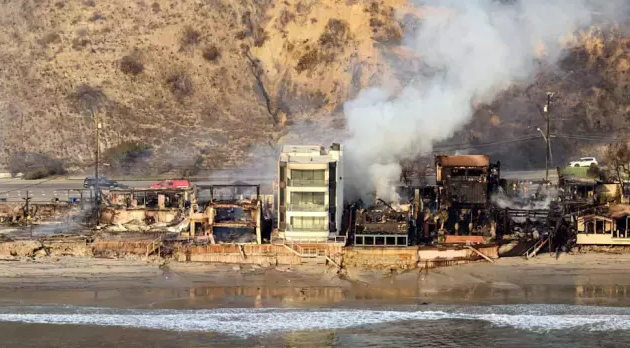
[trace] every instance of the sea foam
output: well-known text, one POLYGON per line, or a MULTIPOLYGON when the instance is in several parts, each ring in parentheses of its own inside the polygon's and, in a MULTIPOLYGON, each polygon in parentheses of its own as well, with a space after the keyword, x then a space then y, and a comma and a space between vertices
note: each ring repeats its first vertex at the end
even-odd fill
POLYGON ((532 331, 564 330, 577 328, 590 331, 630 330, 630 310, 600 307, 560 306, 524 306, 448 307, 438 310, 407 310, 293 309, 227 309, 205 310, 154 310, 65 307, 5 307, 0 310, 0 321, 26 323, 113 326, 178 331, 213 332, 238 336, 264 335, 276 332, 335 329, 339 329, 404 321, 443 320, 450 319, 486 321, 496 326, 532 331))

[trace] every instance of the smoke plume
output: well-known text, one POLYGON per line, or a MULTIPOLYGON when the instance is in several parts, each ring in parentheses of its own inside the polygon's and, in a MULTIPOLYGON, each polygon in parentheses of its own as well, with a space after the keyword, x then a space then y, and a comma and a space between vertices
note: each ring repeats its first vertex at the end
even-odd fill
POLYGON ((586 0, 524 0, 520 1, 476 0, 426 0, 417 4, 424 10, 419 28, 414 32, 406 33, 405 44, 420 54, 425 66, 402 91, 392 95, 383 88, 373 88, 361 91, 356 99, 345 103, 344 109, 351 138, 346 143, 346 155, 348 159, 347 176, 354 178, 355 186, 350 188, 360 198, 370 201, 375 189, 377 196, 387 199, 395 198, 392 183, 398 183, 401 171, 399 160, 431 152, 433 144, 451 137, 471 120, 475 105, 492 102, 499 93, 511 84, 532 82, 537 68, 558 62, 569 38, 577 30, 593 25, 597 18, 613 19, 611 15, 623 13, 619 10, 624 1, 597 2, 586 0))
POLYGON ((531 197, 527 197, 523 195, 519 197, 510 197, 501 189, 490 198, 494 206, 502 209, 507 208, 521 210, 545 210, 550 209, 551 204, 558 196, 558 192, 557 188, 544 186, 538 191, 540 197, 534 199, 531 197))

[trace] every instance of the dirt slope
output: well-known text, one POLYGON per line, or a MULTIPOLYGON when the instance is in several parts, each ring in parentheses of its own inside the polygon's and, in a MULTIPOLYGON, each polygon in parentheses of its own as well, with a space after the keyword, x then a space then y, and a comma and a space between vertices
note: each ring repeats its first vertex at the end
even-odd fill
POLYGON ((102 146, 107 148, 128 140, 147 142, 156 146, 155 153, 173 160, 205 154, 212 166, 237 163, 253 144, 274 143, 288 126, 301 119, 326 120, 340 127, 338 118, 332 117, 342 102, 370 83, 379 84, 389 73, 382 54, 396 54, 386 46, 400 42, 402 27, 389 3, 404 8, 400 1, 377 2, 343 1, 262 1, 258 0, 170 1, 43 1, 28 0, 19 2, 5 2, 0 5, 0 19, 5 30, 0 32, 0 112, 2 119, 1 138, 4 146, 3 161, 14 151, 40 151, 76 164, 90 163, 93 159, 93 121, 89 108, 93 105, 103 123, 102 146))
MULTIPOLYGON (((103 123, 102 148, 107 148, 129 140, 152 144, 155 170, 160 162, 178 165, 200 154, 205 157, 204 165, 220 167, 254 160, 245 157, 253 146, 271 144, 287 138, 288 129, 301 131, 299 138, 310 135, 310 126, 333 130, 343 129, 342 103, 367 86, 383 86, 396 91, 420 65, 420 58, 400 46, 405 26, 416 26, 419 13, 404 0, 361 1, 351 0, 239 0, 121 1, 24 0, 3 2, 0 7, 0 68, 0 138, 4 150, 0 155, 0 163, 5 163, 15 151, 42 152, 64 160, 71 166, 81 167, 93 162, 93 121, 91 110, 95 110, 103 123)), ((579 118, 570 126, 581 132, 608 132, 628 125, 628 41, 621 34, 611 37, 595 32, 585 33, 584 47, 575 50, 565 61, 564 70, 542 75, 531 89, 509 91, 497 103, 480 109, 472 126, 457 137, 473 144, 527 132, 525 120, 536 116, 535 105, 547 89, 562 90, 564 96, 558 112, 579 118)))
MULTIPOLYGON (((553 166, 564 166, 571 158, 579 156, 596 156, 602 161, 605 147, 615 137, 626 137, 630 121, 630 37, 618 30, 604 32, 596 28, 592 28, 575 36, 577 46, 569 50, 558 66, 542 69, 533 85, 516 87, 504 93, 491 105, 482 107, 476 114, 470 129, 457 135, 472 144, 489 143, 539 134, 536 128, 544 130, 546 122, 538 110, 546 101, 546 91, 554 92, 551 113, 551 133, 558 135, 552 139, 553 166)), ((545 142, 540 137, 524 142, 482 147, 511 168, 544 167, 545 155, 545 142)))

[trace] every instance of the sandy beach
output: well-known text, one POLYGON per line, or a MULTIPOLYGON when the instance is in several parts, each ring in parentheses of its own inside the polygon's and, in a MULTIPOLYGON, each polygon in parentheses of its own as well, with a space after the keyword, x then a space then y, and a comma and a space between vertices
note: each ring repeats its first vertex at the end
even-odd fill
POLYGON ((23 305, 40 304, 96 305, 110 307, 145 307, 158 308, 185 307, 193 303, 198 307, 237 306, 250 307, 293 306, 368 305, 372 302, 387 304, 456 303, 479 304, 540 303, 591 304, 617 306, 630 304, 630 271, 626 266, 630 260, 630 255, 622 255, 590 253, 554 256, 543 254, 532 260, 520 258, 502 258, 493 263, 483 262, 426 270, 414 270, 392 275, 387 272, 352 268, 339 272, 335 267, 315 266, 281 266, 264 268, 257 265, 239 265, 173 262, 153 260, 100 259, 76 257, 62 257, 20 258, 0 261, 0 297, 4 305, 19 304, 23 305))

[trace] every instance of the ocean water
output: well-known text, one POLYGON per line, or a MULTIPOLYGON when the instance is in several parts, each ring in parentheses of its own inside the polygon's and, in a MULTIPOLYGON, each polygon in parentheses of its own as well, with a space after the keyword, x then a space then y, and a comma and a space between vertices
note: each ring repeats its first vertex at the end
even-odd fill
POLYGON ((533 347, 630 347, 630 308, 552 304, 548 305, 522 304, 515 305, 464 306, 448 305, 404 305, 364 308, 263 308, 179 309, 135 309, 70 306, 0 306, 0 347, 261 347, 533 347))

